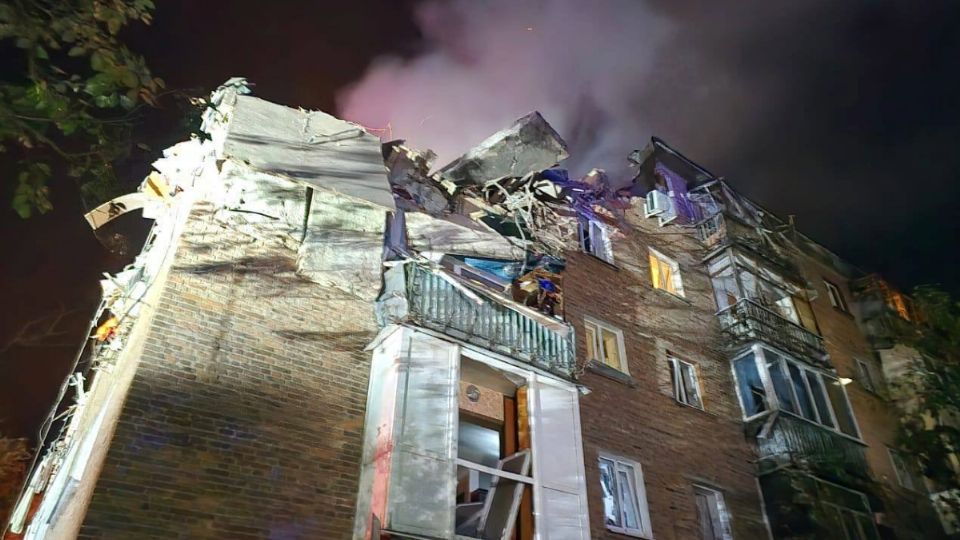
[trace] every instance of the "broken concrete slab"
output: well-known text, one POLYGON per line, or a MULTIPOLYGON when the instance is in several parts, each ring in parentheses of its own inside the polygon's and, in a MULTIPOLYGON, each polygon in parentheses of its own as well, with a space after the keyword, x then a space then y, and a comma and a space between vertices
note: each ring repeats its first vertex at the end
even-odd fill
POLYGON ((561 137, 537 111, 521 118, 508 128, 494 134, 456 160, 442 168, 438 173, 455 183, 469 185, 482 185, 489 181, 507 177, 517 177, 552 167, 569 156, 566 144, 561 137))
POLYGON ((230 116, 228 130, 223 149, 223 157, 243 161, 264 172, 286 176, 317 188, 343 193, 378 205, 388 209, 394 209, 394 201, 383 160, 380 140, 359 126, 319 111, 308 111, 290 108, 247 95, 238 95, 230 116))

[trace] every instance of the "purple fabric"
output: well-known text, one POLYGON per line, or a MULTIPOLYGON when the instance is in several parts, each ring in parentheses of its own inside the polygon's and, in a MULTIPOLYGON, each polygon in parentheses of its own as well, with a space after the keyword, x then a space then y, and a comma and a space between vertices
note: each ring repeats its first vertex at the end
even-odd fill
POLYGON ((683 218, 688 222, 698 222, 701 218, 699 208, 691 203, 688 198, 687 183, 682 177, 671 170, 661 163, 657 162, 655 166, 655 172, 659 172, 667 182, 667 188, 670 192, 677 214, 683 218))

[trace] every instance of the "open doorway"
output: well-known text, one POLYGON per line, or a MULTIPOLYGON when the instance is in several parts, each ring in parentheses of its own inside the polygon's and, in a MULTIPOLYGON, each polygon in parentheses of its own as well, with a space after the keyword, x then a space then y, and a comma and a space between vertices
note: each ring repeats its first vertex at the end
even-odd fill
POLYGON ((518 374, 505 372, 466 357, 461 357, 457 462, 456 533, 461 537, 489 540, 532 540, 533 534, 532 458, 527 400, 528 382, 518 374))

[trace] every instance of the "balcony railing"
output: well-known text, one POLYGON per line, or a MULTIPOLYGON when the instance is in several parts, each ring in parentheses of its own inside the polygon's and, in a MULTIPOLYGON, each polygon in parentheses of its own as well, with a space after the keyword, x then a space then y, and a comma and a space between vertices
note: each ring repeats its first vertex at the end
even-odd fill
POLYGON ((743 299, 719 312, 718 316, 722 330, 738 342, 760 340, 802 356, 809 361, 825 363, 829 360, 821 337, 814 333, 749 299, 743 299))
POLYGON ((405 266, 406 278, 407 318, 415 324, 523 361, 566 377, 572 376, 575 365, 575 350, 573 346, 573 329, 558 319, 555 323, 536 320, 549 317, 535 313, 524 314, 525 309, 517 304, 517 309, 506 307, 508 301, 477 293, 473 298, 440 275, 410 264, 405 266))
POLYGON ((793 463, 801 461, 825 473, 843 472, 863 478, 869 477, 869 471, 865 455, 865 446, 852 439, 782 411, 774 421, 772 428, 763 436, 758 436, 756 441, 761 458, 772 460, 777 464, 793 463))
POLYGON ((709 249, 718 247, 726 241, 727 233, 726 222, 722 212, 717 212, 711 216, 702 220, 695 225, 698 238, 705 247, 709 249))

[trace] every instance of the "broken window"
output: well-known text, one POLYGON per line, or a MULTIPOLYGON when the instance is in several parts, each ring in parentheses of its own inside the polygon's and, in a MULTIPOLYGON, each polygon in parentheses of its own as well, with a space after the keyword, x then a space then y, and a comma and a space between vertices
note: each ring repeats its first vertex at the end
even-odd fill
POLYGON ((745 356, 735 361, 734 366, 738 391, 745 418, 751 418, 768 410, 767 393, 766 388, 757 368, 756 355, 751 351, 745 356))
POLYGON ((621 330, 614 327, 593 319, 585 319, 584 323, 587 354, 587 360, 594 360, 626 373, 628 372, 624 350, 623 335, 621 330))
POLYGON ((694 488, 700 532, 700 537, 706 540, 732 540, 732 534, 730 530, 729 517, 722 495, 719 491, 701 486, 695 484, 694 488))
POLYGON ((458 535, 469 538, 531 540, 535 537, 588 538, 585 492, 576 389, 569 383, 513 366, 410 328, 400 327, 378 344, 372 361, 356 526, 357 536, 366 537, 374 528, 398 536, 452 538, 458 535), (533 493, 538 493, 535 509, 533 493))
POLYGON ((723 310, 743 299, 748 299, 813 333, 819 333, 819 329, 812 309, 802 287, 788 281, 776 272, 759 264, 753 258, 738 252, 734 257, 727 255, 713 259, 708 265, 718 309, 723 310))
POLYGON ((700 392, 699 381, 696 368, 693 364, 674 358, 669 358, 668 360, 670 367, 675 399, 680 402, 693 407, 702 409, 703 407, 700 392))
POLYGON ((606 528, 612 531, 628 535, 648 538, 652 537, 649 515, 644 483, 640 464, 634 461, 606 454, 601 452, 599 458, 600 480, 604 511, 604 521, 606 528))
POLYGON ((608 228, 597 220, 581 219, 579 225, 580 241, 582 250, 608 263, 613 264, 614 260, 612 246, 608 228))
POLYGON ((877 385, 875 384, 873 372, 870 368, 869 364, 861 360, 856 360, 856 363, 859 381, 863 388, 871 392, 877 392, 877 385))
POLYGON ((652 248, 648 248, 649 252, 649 256, 650 268, 653 286, 656 288, 664 290, 678 296, 684 296, 682 282, 678 263, 652 248))
POLYGON ((909 458, 897 450, 888 447, 888 451, 899 485, 911 491, 915 491, 926 492, 925 484, 919 472, 919 468, 914 460, 909 458))
POLYGON ((831 282, 826 280, 824 280, 830 302, 832 306, 844 312, 849 312, 849 310, 845 299, 838 286, 831 282))
POLYGON ((734 361, 734 371, 745 421, 769 410, 775 410, 801 417, 848 436, 859 439, 860 435, 843 384, 843 380, 790 358, 784 354, 762 346, 754 346, 751 352, 734 361))

